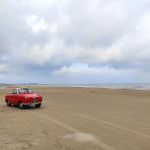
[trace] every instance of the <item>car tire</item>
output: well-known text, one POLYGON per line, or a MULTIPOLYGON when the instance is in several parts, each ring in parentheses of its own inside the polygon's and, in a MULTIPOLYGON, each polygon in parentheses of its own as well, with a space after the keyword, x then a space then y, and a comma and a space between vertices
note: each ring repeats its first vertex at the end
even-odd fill
POLYGON ((42 105, 40 104, 36 104, 35 107, 38 108, 42 105))
POLYGON ((20 101, 18 105, 19 109, 23 109, 24 106, 23 105, 20 101))
POLYGON ((7 106, 11 106, 11 104, 9 100, 7 100, 6 104, 7 102, 7 106))

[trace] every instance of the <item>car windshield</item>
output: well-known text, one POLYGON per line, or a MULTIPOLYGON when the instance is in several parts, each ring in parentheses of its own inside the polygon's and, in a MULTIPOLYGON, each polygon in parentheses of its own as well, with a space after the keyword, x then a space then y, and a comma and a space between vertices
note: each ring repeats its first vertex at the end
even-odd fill
POLYGON ((32 93, 34 92, 30 89, 26 88, 22 88, 18 90, 20 94, 25 93, 32 93))

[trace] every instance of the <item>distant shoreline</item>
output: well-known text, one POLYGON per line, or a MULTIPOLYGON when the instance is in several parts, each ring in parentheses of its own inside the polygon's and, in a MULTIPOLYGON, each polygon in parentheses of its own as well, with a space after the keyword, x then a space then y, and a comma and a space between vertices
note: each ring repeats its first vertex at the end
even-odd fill
POLYGON ((141 83, 133 84, 129 83, 131 84, 0 84, 0 89, 4 89, 8 87, 9 86, 40 86, 51 87, 58 88, 56 87, 60 88, 58 87, 63 88, 63 87, 66 88, 70 88, 68 87, 73 88, 97 88, 110 89, 114 89, 118 90, 116 89, 125 90, 139 90, 150 91, 150 83, 141 83))

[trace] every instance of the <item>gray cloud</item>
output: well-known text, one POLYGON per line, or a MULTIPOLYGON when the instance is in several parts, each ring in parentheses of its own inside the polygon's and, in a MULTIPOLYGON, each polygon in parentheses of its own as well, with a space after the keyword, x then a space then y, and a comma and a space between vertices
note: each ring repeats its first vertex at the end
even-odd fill
POLYGON ((81 0, 62 0, 61 2, 57 0, 47 0, 43 1, 39 0, 2 0, 0 4, 0 82, 26 82, 63 83, 69 83, 73 82, 78 83, 120 82, 150 82, 149 78, 150 72, 150 61, 149 57, 150 53, 149 35, 150 29, 150 23, 149 19, 150 15, 150 2, 147 0, 138 1, 120 0, 108 0, 104 1, 100 0, 81 0))

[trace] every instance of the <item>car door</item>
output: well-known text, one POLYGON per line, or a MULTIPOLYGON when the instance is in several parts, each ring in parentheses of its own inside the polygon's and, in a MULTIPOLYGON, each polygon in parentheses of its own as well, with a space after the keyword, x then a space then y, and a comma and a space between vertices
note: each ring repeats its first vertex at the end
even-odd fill
POLYGON ((12 94, 11 97, 11 104, 16 104, 16 100, 18 95, 17 90, 18 89, 14 89, 12 94))

